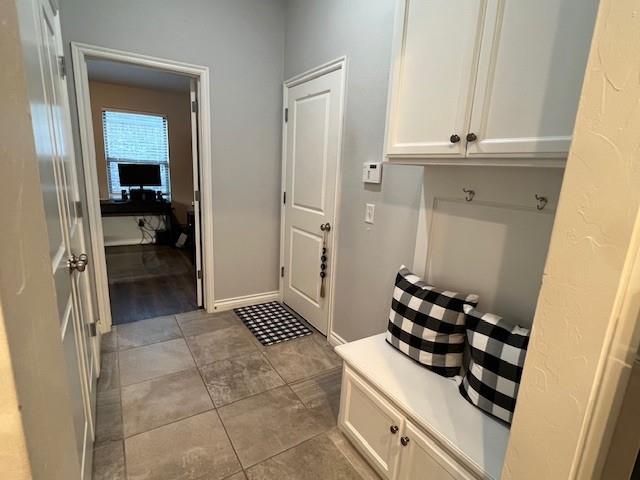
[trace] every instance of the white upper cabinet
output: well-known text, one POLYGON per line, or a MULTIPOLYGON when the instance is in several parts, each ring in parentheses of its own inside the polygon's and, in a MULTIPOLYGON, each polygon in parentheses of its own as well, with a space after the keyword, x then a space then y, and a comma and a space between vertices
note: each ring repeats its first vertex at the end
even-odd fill
POLYGON ((478 54, 477 47, 482 29, 481 21, 484 2, 475 0, 407 0, 404 11, 399 13, 396 31, 401 33, 401 38, 395 42, 395 63, 392 84, 388 136, 387 153, 395 155, 431 155, 464 156, 464 143, 460 139, 465 135, 471 111, 471 98, 478 54))
POLYGON ((546 165, 562 164, 569 149, 597 8, 598 0, 400 0, 396 24, 388 111, 385 153, 390 161, 418 163, 456 163, 546 165))

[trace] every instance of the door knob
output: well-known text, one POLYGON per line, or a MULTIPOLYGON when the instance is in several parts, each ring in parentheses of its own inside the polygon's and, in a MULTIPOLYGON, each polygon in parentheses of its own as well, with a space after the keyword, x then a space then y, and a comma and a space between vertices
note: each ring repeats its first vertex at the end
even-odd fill
POLYGON ((454 134, 450 136, 450 142, 454 144, 460 142, 461 139, 460 138, 457 134, 454 134))
POLYGON ((88 255, 83 253, 78 256, 72 254, 70 259, 66 262, 71 273, 74 269, 79 272, 85 272, 88 261, 88 255))
POLYGON ((467 142, 474 142, 478 139, 477 138, 476 134, 472 133, 468 133, 466 137, 467 142))
POLYGON ((391 425, 390 427, 390 431, 392 434, 396 434, 399 430, 399 427, 396 425, 391 425))
POLYGON ((320 230, 324 232, 324 231, 328 232, 331 230, 331 226, 329 222, 325 223, 320 225, 320 230))
POLYGON ((410 439, 408 437, 404 436, 402 437, 401 438, 401 442, 402 446, 407 446, 410 441, 410 439))

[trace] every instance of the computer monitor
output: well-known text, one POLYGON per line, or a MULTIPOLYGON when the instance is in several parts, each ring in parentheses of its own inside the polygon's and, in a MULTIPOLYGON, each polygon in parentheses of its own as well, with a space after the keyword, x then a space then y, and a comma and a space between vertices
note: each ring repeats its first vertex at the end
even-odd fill
POLYGON ((136 186, 140 187, 149 186, 161 186, 162 184, 161 180, 160 165, 156 164, 126 164, 122 163, 118 165, 120 185, 129 187, 136 186))

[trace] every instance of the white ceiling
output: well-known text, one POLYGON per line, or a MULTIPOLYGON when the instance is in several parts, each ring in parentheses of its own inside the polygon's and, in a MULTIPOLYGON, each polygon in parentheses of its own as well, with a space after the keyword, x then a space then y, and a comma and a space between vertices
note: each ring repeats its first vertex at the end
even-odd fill
POLYGON ((106 60, 87 59, 88 76, 90 80, 133 86, 168 90, 175 91, 184 91, 188 92, 190 89, 190 77, 163 71, 151 68, 106 60))

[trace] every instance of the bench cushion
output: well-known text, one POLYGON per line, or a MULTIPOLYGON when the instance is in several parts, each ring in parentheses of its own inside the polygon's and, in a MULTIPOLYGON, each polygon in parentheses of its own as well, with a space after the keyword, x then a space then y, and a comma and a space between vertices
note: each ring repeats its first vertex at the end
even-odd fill
POLYGON ((471 405, 461 396, 458 390, 459 378, 446 378, 427 370, 389 345, 385 339, 385 334, 380 334, 336 347, 336 351, 348 365, 399 408, 411 421, 441 443, 454 458, 463 458, 480 472, 493 479, 499 479, 504 459, 509 433, 508 426, 471 405))

